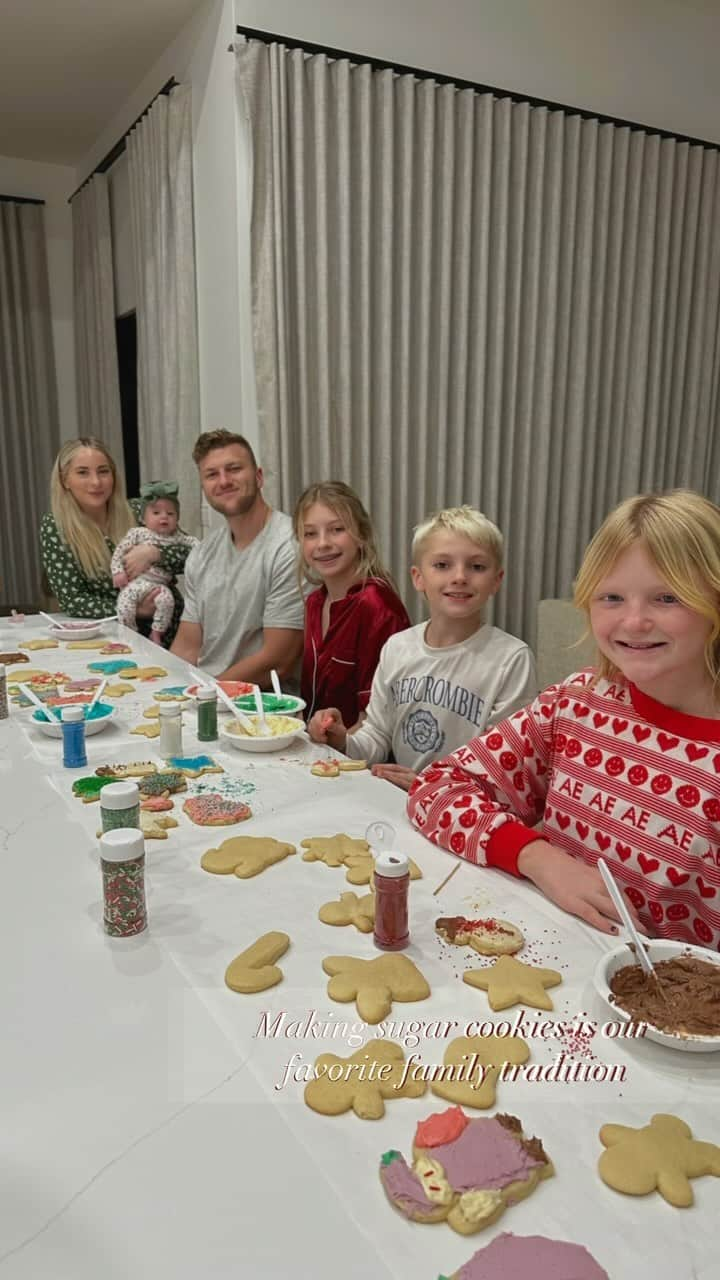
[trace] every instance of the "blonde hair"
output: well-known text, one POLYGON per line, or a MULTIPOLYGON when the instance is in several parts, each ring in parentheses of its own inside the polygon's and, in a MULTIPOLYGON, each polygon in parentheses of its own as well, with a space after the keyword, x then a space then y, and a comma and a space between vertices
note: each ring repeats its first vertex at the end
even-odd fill
POLYGON ((498 568, 502 568, 504 549, 504 538, 498 527, 480 511, 468 505, 445 509, 437 512, 428 517, 414 529, 411 551, 412 563, 416 565, 430 538, 438 533, 444 532, 467 538, 471 542, 488 550, 495 560, 498 568))
POLYGON ((107 537, 115 546, 136 523, 134 515, 126 500, 123 481, 107 448, 101 441, 93 437, 83 437, 66 442, 58 454, 52 470, 50 484, 51 510, 62 540, 78 561, 87 577, 95 580, 110 573, 111 553, 102 530, 86 516, 71 493, 65 486, 68 470, 77 452, 84 448, 96 450, 104 455, 113 476, 113 490, 108 503, 107 537))
POLYGON ((300 585, 306 580, 318 586, 323 580, 309 569, 302 553, 303 522, 306 512, 317 503, 325 505, 347 524, 348 530, 358 546, 358 561, 357 574, 360 579, 376 578, 385 581, 393 590, 397 589, 389 572, 383 565, 376 544, 375 532, 369 515, 356 493, 345 483, 338 481, 329 481, 310 485, 304 490, 297 502, 293 518, 295 535, 300 547, 298 574, 300 585))
MULTIPOLYGON (((590 604, 600 582, 611 570, 620 555, 638 542, 642 543, 663 577, 682 604, 708 620, 711 626, 705 648, 705 664, 718 694, 720 679, 720 508, 694 491, 679 489, 663 493, 639 495, 623 502, 608 516, 589 544, 574 585, 574 603, 589 617, 590 604)), ((622 673, 601 653, 597 665, 598 675, 613 680, 623 679, 622 673)))

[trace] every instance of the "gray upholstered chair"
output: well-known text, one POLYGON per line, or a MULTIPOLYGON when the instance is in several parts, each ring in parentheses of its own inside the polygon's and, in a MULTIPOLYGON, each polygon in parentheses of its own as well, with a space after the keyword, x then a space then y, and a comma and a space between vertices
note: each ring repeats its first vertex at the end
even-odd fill
POLYGON ((587 632, 586 620, 569 599, 546 599, 539 602, 537 620, 537 662, 539 686, 541 690, 583 668, 594 664, 596 656, 595 642, 587 632))

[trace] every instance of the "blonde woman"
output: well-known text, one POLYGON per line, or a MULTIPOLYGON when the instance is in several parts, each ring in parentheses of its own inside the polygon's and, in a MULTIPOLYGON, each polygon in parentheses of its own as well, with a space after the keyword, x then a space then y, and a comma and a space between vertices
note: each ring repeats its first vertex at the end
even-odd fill
POLYGON ((586 551, 575 586, 575 603, 585 612, 598 649, 598 665, 545 690, 533 703, 421 773, 409 795, 410 820, 434 843, 467 860, 529 879, 557 905, 606 933, 618 933, 617 914, 596 865, 603 855, 645 932, 718 949, 720 931, 720 509, 698 493, 680 490, 629 498, 607 517, 586 551))
POLYGON ((307 598, 301 692, 307 704, 307 719, 319 708, 336 707, 346 726, 353 726, 368 704, 372 681, 385 640, 410 626, 409 617, 378 554, 372 522, 356 493, 343 482, 332 481, 309 486, 299 498, 294 515, 294 526, 301 553, 301 572, 309 582, 322 584, 307 598))
MULTIPOLYGON (((111 558, 117 544, 137 522, 135 508, 126 498, 122 481, 111 455, 103 443, 90 436, 69 441, 60 449, 51 474, 51 512, 42 517, 40 539, 43 565, 51 590, 63 612, 75 618, 100 618, 116 613, 118 593, 111 576, 111 558)), ((150 545, 138 545, 129 551, 125 560, 125 570, 129 579, 136 578, 157 561, 174 576, 183 571, 188 548, 180 546, 168 548, 162 552, 150 545)), ((176 606, 172 624, 165 638, 168 643, 174 635, 182 608, 182 598, 173 584, 176 606)), ((138 616, 152 618, 155 591, 151 590, 139 607, 138 616)))

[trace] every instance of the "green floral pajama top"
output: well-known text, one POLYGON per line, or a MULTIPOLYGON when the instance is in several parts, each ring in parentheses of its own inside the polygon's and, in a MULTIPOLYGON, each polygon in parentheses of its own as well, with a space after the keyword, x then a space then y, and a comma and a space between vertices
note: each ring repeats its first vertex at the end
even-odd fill
MULTIPOLYGON (((118 590, 113 584, 109 573, 98 578, 89 578, 73 554, 62 539, 52 513, 46 513, 41 520, 40 539, 42 562, 52 594, 57 598, 61 611, 73 618, 101 618, 116 612, 118 590)), ((174 578, 183 572, 188 552, 188 547, 174 546, 162 549, 160 563, 174 578)), ((183 599, 174 581, 170 585, 175 601, 175 608, 171 625, 165 637, 166 643, 170 644, 175 635, 183 607, 183 599)), ((139 501, 132 498, 129 503, 137 519, 139 518, 139 501)), ((116 545, 107 537, 106 542, 111 555, 116 545)), ((141 625, 146 620, 138 620, 141 625)))

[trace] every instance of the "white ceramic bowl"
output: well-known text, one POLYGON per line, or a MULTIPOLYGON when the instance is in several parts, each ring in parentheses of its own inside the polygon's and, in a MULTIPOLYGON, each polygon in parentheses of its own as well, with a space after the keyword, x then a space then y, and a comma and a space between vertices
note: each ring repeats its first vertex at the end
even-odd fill
MULTIPOLYGON (((91 736, 100 732, 114 719, 117 712, 117 707, 101 700, 95 707, 107 708, 107 715, 85 721, 85 730, 86 736, 91 736)), ((33 711, 32 720, 33 724, 44 734, 49 737, 62 738, 62 727, 59 719, 47 720, 42 718, 38 707, 33 711)))
MULTIPOLYGON (((636 962, 626 943, 605 954, 597 964, 593 979, 596 990, 611 1012, 613 1021, 630 1022, 630 1015, 611 1000, 609 981, 616 971, 636 962)), ((675 1034, 663 1031, 648 1024, 644 1038, 677 1050, 692 1052, 720 1051, 720 1034, 713 1036, 675 1034)), ((662 960, 670 959, 684 953, 715 964, 720 970, 720 955, 701 947, 663 939, 653 939, 645 943, 650 959, 654 964, 662 960)))
POLYGON ((89 621, 84 625, 71 626, 59 624, 45 628, 51 638, 66 641, 95 639, 102 634, 102 628, 100 624, 89 621))
MULTIPOLYGON (((288 745, 304 732, 305 726, 304 721, 290 717, 282 716, 287 720, 292 722, 293 727, 286 732, 271 736, 249 736, 244 734, 239 723, 234 717, 228 722, 220 726, 221 735, 227 744, 247 752, 271 752, 280 750, 288 745)), ((257 716, 247 716, 253 723, 257 720, 257 716)), ((269 721, 277 717, 268 716, 269 721)))

